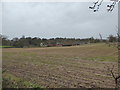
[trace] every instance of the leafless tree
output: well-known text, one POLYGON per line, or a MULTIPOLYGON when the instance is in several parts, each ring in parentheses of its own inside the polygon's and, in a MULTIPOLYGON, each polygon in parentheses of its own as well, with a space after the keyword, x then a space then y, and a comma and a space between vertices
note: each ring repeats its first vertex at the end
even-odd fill
POLYGON ((113 71, 115 70, 113 70, 114 68, 114 64, 111 70, 107 65, 108 69, 108 71, 111 72, 112 77, 114 78, 115 84, 115 88, 118 88, 119 87, 118 83, 119 85, 118 81, 120 80, 118 80, 120 77, 119 75, 117 76, 116 77, 113 71))
MULTIPOLYGON (((88 7, 93 10, 95 12, 97 12, 102 4, 103 2, 103 0, 98 0, 95 2, 93 2, 93 6, 88 7)), ((107 11, 109 12, 113 11, 113 10, 115 6, 119 1, 120 0, 110 0, 112 3, 109 5, 107 5, 107 11)))
MULTIPOLYGON (((118 48, 117 46, 118 50, 118 70, 119 68, 118 72, 118 76, 115 76, 113 72, 113 69, 110 70, 109 68, 108 68, 112 75, 113 79, 114 78, 116 86, 116 88, 120 89, 120 35, 119 31, 120 29, 118 28, 116 29, 118 29, 117 33, 118 39, 118 48)), ((88 7, 93 10, 95 12, 97 12, 102 4, 103 2, 103 0, 98 0, 95 2, 93 2, 93 6, 88 7)), ((107 5, 107 10, 108 12, 112 12, 114 9, 116 4, 120 2, 120 0, 110 0, 112 3, 109 5, 107 5)), ((100 36, 101 38, 101 35, 100 36)))

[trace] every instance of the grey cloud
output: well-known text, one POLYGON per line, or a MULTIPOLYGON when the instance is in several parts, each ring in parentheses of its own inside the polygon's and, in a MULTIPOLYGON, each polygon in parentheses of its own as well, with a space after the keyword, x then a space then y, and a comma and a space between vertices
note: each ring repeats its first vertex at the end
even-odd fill
POLYGON ((116 34, 116 31, 114 30, 117 24, 117 7, 112 13, 108 13, 104 7, 106 4, 104 3, 100 9, 100 11, 96 13, 93 12, 88 8, 91 3, 85 3, 79 2, 81 3, 3 3, 3 27, 3 34, 7 35, 10 38, 17 37, 21 37, 22 35, 29 36, 33 36, 31 37, 37 36, 41 38, 64 37, 73 37, 78 38, 90 37, 92 36, 97 38, 100 36, 97 34, 102 33, 105 39, 109 34, 116 34))

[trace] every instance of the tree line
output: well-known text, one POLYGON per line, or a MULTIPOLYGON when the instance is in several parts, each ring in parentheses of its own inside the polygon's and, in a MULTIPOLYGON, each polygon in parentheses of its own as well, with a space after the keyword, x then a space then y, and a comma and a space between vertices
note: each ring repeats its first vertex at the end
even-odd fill
POLYGON ((31 38, 33 37, 27 37, 23 36, 20 38, 14 37, 16 38, 11 39, 11 40, 7 38, 8 37, 4 35, 0 35, 0 41, 3 41, 0 43, 2 47, 3 46, 9 46, 18 48, 31 47, 36 47, 51 46, 69 46, 78 45, 92 43, 108 42, 117 42, 117 37, 112 35, 108 35, 110 36, 106 39, 101 39, 103 40, 99 39, 96 39, 92 37, 88 38, 81 39, 79 38, 75 39, 77 38, 51 38, 49 39, 36 37, 31 38))

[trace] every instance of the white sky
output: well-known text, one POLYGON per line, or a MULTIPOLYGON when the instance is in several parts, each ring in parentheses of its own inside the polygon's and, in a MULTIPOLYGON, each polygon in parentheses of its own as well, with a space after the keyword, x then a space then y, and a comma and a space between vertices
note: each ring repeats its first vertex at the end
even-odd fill
POLYGON ((32 37, 49 38, 63 37, 74 38, 81 38, 92 37, 99 38, 99 33, 101 33, 104 38, 109 37, 107 36, 111 34, 116 35, 116 28, 118 21, 118 9, 116 5, 115 9, 111 13, 107 12, 106 7, 106 5, 109 3, 103 3, 100 9, 97 13, 95 13, 91 10, 88 7, 94 4, 91 2, 56 2, 58 3, 52 2, 16 2, 18 3, 12 2, 5 2, 3 3, 2 4, 2 31, 1 33, 7 36, 11 39, 11 38, 16 37, 20 37, 23 35, 32 37))

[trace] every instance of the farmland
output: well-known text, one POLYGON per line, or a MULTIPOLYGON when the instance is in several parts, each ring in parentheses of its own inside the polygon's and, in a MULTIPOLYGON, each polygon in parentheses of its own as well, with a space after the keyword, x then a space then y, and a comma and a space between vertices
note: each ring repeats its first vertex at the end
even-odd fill
POLYGON ((118 52, 116 48, 111 46, 111 47, 105 44, 88 44, 84 45, 67 47, 55 47, 35 48, 3 48, 3 58, 2 56, 3 62, 3 70, 6 70, 3 74, 3 87, 20 87, 26 87, 55 88, 79 88, 83 87, 88 88, 95 87, 110 88, 114 88, 115 86, 114 80, 109 70, 108 71, 108 66, 111 70, 114 64, 114 72, 116 76, 117 74, 117 62, 118 52))

